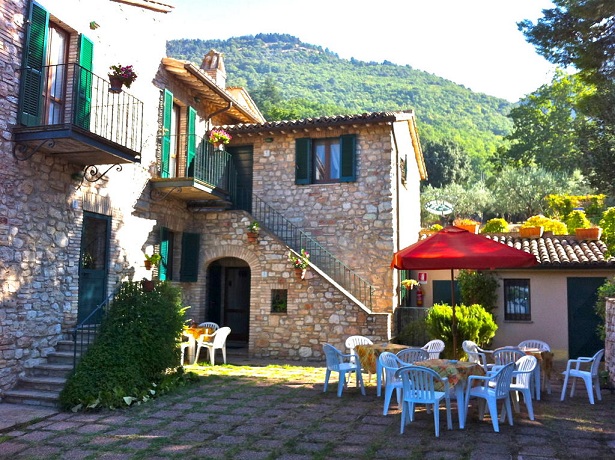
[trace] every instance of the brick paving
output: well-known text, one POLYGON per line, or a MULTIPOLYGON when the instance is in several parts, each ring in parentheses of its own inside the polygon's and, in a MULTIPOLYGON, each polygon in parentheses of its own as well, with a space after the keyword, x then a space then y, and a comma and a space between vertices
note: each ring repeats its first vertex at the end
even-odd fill
POLYGON ((383 399, 376 397, 375 378, 367 383, 367 396, 362 396, 353 384, 345 390, 341 398, 336 397, 336 385, 331 385, 327 393, 323 393, 324 368, 319 367, 261 366, 254 364, 247 366, 207 366, 194 368, 203 376, 200 382, 144 404, 123 410, 82 413, 53 413, 36 417, 32 421, 0 430, 0 458, 23 459, 199 459, 271 459, 298 460, 351 458, 356 459, 578 459, 605 459, 615 457, 615 395, 603 390, 603 400, 591 406, 582 385, 577 387, 577 395, 560 403, 561 380, 553 379, 553 393, 534 403, 536 421, 530 421, 522 403, 520 413, 514 413, 514 425, 500 424, 500 433, 494 433, 489 418, 479 422, 475 409, 471 408, 466 429, 458 430, 456 407, 453 402, 453 431, 446 430, 446 417, 442 412, 440 438, 434 437, 433 416, 418 409, 415 422, 407 426, 404 435, 399 434, 400 415, 394 402, 387 416, 381 415, 383 399))

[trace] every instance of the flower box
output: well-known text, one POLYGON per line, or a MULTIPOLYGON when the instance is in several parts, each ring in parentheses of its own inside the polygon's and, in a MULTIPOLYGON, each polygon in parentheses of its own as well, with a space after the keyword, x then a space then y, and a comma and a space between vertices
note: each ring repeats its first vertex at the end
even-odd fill
POLYGON ((542 226, 537 226, 535 227, 522 227, 519 229, 519 233, 521 238, 539 238, 543 235, 544 227, 542 226))
POLYGON ((600 240, 602 232, 602 228, 598 227, 592 227, 590 228, 579 228, 575 229, 575 234, 578 239, 587 240, 600 240))
POLYGON ((479 228, 480 228, 480 224, 458 224, 454 226, 464 229, 474 234, 478 234, 479 228))

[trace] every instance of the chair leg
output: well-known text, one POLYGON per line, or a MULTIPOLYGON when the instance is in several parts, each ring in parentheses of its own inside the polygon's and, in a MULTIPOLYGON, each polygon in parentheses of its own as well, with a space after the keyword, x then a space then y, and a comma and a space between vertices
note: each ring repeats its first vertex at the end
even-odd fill
POLYGON ((208 347, 210 358, 211 364, 212 366, 215 365, 215 348, 211 347, 208 347))
POLYGON ((509 425, 513 426, 512 409, 510 399, 511 398, 505 398, 505 407, 507 408, 508 418, 509 425))
POLYGON ((225 365, 227 363, 226 358, 226 348, 225 344, 222 348, 223 360, 225 365))
POLYGON ((325 379, 323 392, 325 392, 327 391, 328 383, 331 372, 329 369, 326 370, 325 379))
POLYGON ((439 437, 439 403, 438 405, 434 404, 433 407, 434 417, 435 433, 436 437, 439 437))
POLYGON ((362 395, 366 396, 364 384, 361 372, 357 369, 355 372, 357 381, 357 387, 360 387, 362 395))
POLYGON ((565 373, 565 378, 563 383, 561 396, 560 400, 563 401, 564 401, 567 387, 568 379, 569 378, 568 373, 565 373))
POLYGON ((340 397, 341 397, 343 389, 345 385, 346 374, 345 372, 341 372, 339 375, 338 387, 337 396, 340 397))
POLYGON ((523 395, 524 401, 525 402, 529 417, 532 422, 535 418, 534 417, 533 405, 532 401, 531 392, 523 391, 523 395))
POLYGON ((598 400, 602 400, 601 393, 600 385, 599 380, 597 375, 594 379, 594 383, 593 381, 595 392, 596 390, 596 395, 598 400))
POLYGON ((583 378, 589 398, 590 404, 594 404, 595 403, 594 398, 593 384, 591 380, 591 376, 586 377, 588 378, 583 378))
POLYGON ((391 386, 390 384, 385 386, 385 395, 384 402, 383 415, 387 415, 393 390, 392 384, 391 386))
POLYGON ((201 349, 201 345, 198 345, 194 356, 193 363, 191 364, 196 364, 197 360, 198 357, 201 349))
POLYGON ((445 401, 446 408, 447 414, 447 426, 448 430, 452 430, 453 429, 452 420, 451 407, 451 403, 450 398, 446 398, 445 401))
POLYGON ((571 388, 570 397, 573 397, 575 392, 576 387, 576 383, 577 379, 578 378, 574 377, 573 376, 571 384, 571 388))
MULTIPOLYGON (((490 399, 486 400, 488 407, 489 412, 492 422, 493 427, 495 432, 499 432, 498 416, 497 405, 497 401, 494 399, 490 399)), ((510 407, 506 408, 510 411, 510 407)), ((507 401, 509 401, 508 398, 507 401)))

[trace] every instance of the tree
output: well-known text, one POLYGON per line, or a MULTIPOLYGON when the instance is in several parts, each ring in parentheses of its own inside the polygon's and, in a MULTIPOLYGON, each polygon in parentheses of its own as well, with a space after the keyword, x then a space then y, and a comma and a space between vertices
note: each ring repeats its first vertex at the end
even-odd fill
POLYGON ((513 132, 504 138, 509 142, 508 148, 503 147, 499 149, 499 154, 494 160, 502 167, 506 165, 538 166, 548 170, 570 173, 579 167, 582 157, 578 145, 576 132, 585 118, 578 113, 577 103, 578 99, 590 93, 592 88, 583 83, 577 75, 567 75, 560 69, 555 75, 550 85, 544 85, 520 101, 520 105, 512 109, 509 115, 514 124, 513 132))
POLYGON ((441 187, 453 183, 463 183, 467 179, 470 166, 470 162, 466 153, 462 150, 460 146, 451 141, 435 142, 427 141, 423 147, 423 151, 428 177, 427 184, 436 187, 441 187))
POLYGON ((520 22, 518 26, 525 36, 527 41, 535 46, 538 52, 551 62, 565 66, 572 66, 579 70, 579 75, 585 82, 594 86, 595 91, 580 100, 578 107, 588 118, 577 132, 580 139, 580 149, 586 157, 581 166, 591 183, 606 192, 615 193, 615 185, 611 178, 615 176, 615 112, 613 108, 615 101, 615 14, 612 0, 553 0, 555 8, 543 10, 544 16, 535 24, 527 20, 520 22))

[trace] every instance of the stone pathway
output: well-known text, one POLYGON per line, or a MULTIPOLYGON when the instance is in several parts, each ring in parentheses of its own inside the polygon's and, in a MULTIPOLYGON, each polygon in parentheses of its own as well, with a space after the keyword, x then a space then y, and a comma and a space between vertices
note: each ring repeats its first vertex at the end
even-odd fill
POLYGON ((458 430, 456 409, 453 403, 454 430, 447 431, 445 414, 441 413, 441 436, 434 438, 433 415, 419 409, 415 421, 407 426, 404 435, 399 434, 400 415, 394 402, 388 416, 381 415, 383 399, 376 397, 375 381, 367 382, 367 396, 362 396, 353 384, 337 399, 335 383, 323 394, 324 368, 287 366, 210 366, 197 368, 202 376, 200 383, 142 405, 123 410, 88 413, 58 413, 0 432, 0 458, 23 459, 235 459, 242 460, 277 459, 294 460, 350 458, 355 459, 605 459, 615 457, 615 395, 603 391, 603 400, 591 407, 583 389, 572 399, 559 402, 560 382, 553 382, 553 393, 535 402, 536 421, 530 421, 522 403, 520 414, 514 413, 514 427, 502 423, 499 433, 494 433, 489 418, 479 422, 475 410, 471 408, 466 430, 458 430))

